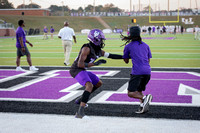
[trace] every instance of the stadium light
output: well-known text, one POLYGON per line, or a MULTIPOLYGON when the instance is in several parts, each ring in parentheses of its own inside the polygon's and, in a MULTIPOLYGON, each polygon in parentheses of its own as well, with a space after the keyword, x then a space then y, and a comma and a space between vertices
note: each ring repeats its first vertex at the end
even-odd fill
MULTIPOLYGON (((198 7, 197 0, 195 0, 196 2, 196 9, 198 10, 198 7)), ((198 12, 199 11, 197 11, 197 12, 198 12)))
POLYGON ((139 1, 139 13, 140 11, 140 0, 139 1))
POLYGON ((23 0, 23 6, 25 10, 25 0, 23 0))
POLYGON ((93 5, 93 11, 95 14, 95 0, 94 0, 93 5))
POLYGON ((169 0, 168 1, 168 13, 169 11, 169 0))
POLYGON ((62 2, 62 16, 64 16, 64 2, 62 0, 61 4, 62 2))
POLYGON ((130 0, 130 13, 132 10, 132 0, 130 0))

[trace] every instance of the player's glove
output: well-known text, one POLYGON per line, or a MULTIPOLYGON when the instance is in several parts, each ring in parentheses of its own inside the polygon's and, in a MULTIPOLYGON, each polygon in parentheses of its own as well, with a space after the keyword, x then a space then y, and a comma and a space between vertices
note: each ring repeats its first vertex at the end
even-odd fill
POLYGON ((106 60, 102 59, 99 60, 95 62, 94 63, 95 66, 103 64, 107 63, 106 62, 106 60))

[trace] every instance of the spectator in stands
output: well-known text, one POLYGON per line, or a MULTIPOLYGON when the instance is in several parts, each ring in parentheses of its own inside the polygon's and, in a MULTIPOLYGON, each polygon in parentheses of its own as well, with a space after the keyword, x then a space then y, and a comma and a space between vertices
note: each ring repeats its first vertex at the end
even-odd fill
POLYGON ((45 26, 43 30, 44 34, 43 39, 48 39, 48 35, 47 37, 48 33, 48 28, 45 26))
POLYGON ((27 47, 26 44, 27 42, 32 48, 33 46, 27 39, 26 41, 25 33, 23 29, 23 27, 25 27, 24 21, 23 20, 19 20, 18 23, 19 26, 16 31, 16 41, 17 53, 16 64, 17 66, 16 71, 26 71, 20 67, 20 62, 21 56, 22 56, 26 55, 27 59, 27 61, 30 67, 29 66, 29 70, 34 71, 40 70, 34 66, 32 66, 31 57, 31 56, 27 47))
POLYGON ((51 35, 51 39, 53 39, 54 31, 55 31, 52 25, 50 31, 51 35))
POLYGON ((60 29, 59 33, 58 34, 58 38, 62 39, 62 46, 63 44, 65 58, 64 65, 70 65, 70 60, 69 60, 72 47, 73 43, 72 40, 72 36, 74 41, 76 44, 76 37, 73 29, 69 27, 69 24, 66 20, 64 23, 64 28, 60 29))

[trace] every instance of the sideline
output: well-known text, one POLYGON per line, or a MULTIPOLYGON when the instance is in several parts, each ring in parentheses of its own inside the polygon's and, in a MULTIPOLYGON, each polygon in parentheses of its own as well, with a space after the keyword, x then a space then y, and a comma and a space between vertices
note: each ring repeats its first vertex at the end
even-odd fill
POLYGON ((179 132, 183 133, 196 132, 200 130, 200 121, 192 120, 180 120, 156 119, 138 118, 114 117, 110 117, 90 116, 90 119, 77 119, 72 116, 68 115, 36 114, 14 113, 0 113, 0 132, 3 133, 50 133, 48 132, 57 133, 95 133, 148 133, 146 132, 153 133, 177 133, 179 132))

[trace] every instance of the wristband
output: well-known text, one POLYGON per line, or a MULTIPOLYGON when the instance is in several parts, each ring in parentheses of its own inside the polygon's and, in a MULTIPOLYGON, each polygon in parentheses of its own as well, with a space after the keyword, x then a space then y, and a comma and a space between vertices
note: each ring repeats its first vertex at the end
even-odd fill
POLYGON ((107 52, 105 52, 104 55, 104 57, 108 58, 109 57, 109 53, 107 52))

